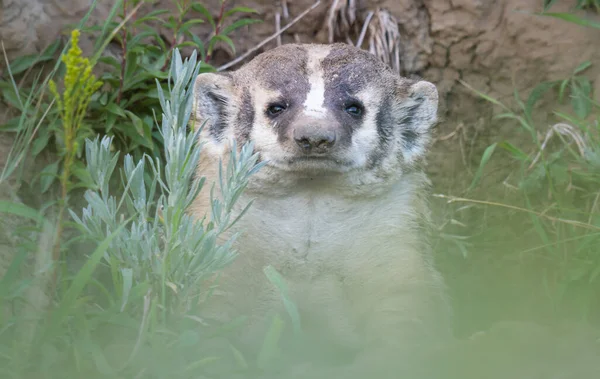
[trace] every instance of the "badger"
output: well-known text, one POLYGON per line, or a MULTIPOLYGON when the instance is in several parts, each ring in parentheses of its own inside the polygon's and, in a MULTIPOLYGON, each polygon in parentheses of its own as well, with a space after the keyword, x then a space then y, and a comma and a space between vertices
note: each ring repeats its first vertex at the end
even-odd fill
MULTIPOLYGON (((217 288, 205 308, 209 315, 220 320, 232 320, 241 315, 247 316, 239 340, 246 346, 258 346, 264 339, 272 314, 287 315, 280 290, 264 274, 265 267, 272 266, 285 281, 289 298, 299 312, 306 349, 304 353, 295 352, 313 367, 335 367, 337 371, 329 372, 322 377, 362 377, 376 373, 384 367, 400 367, 400 362, 410 363, 420 347, 434 344, 450 335, 450 309, 444 281, 435 266, 427 236, 429 221, 427 194, 429 183, 422 164, 437 117, 438 95, 435 85, 427 81, 402 78, 372 54, 347 44, 333 44, 286 44, 262 53, 233 72, 199 74, 194 83, 193 123, 203 127, 199 137, 203 145, 198 171, 208 182, 217 180, 219 161, 226 162, 232 148, 250 141, 264 166, 252 175, 237 207, 238 212, 252 200, 248 211, 229 232, 239 234, 234 245, 239 254, 220 275, 217 288), (330 357, 327 364, 316 363, 319 357, 330 357)), ((201 190, 189 211, 199 219, 210 213, 210 190, 201 190)), ((316 369, 307 378, 319 377, 316 369)))

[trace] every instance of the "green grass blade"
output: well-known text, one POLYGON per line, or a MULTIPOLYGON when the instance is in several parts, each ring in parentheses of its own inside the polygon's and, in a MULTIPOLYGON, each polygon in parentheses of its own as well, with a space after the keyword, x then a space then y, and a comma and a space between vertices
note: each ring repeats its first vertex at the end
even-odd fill
POLYGON ((568 13, 538 13, 538 15, 551 17, 563 20, 572 23, 582 26, 590 27, 600 29, 600 23, 591 20, 585 19, 576 15, 568 13))
POLYGON ((61 322, 67 317, 85 287, 90 280, 96 268, 102 259, 111 242, 121 231, 128 224, 131 219, 121 224, 116 230, 105 238, 98 246, 74 278, 70 286, 61 300, 58 308, 53 311, 49 327, 47 329, 48 333, 52 331, 56 331, 61 322))
POLYGON ((269 265, 263 270, 268 279, 271 283, 277 287, 281 295, 285 308, 289 315, 292 320, 292 324, 295 334, 299 335, 301 331, 301 326, 300 315, 296 305, 289 297, 287 286, 284 280, 281 276, 273 267, 269 265))
POLYGON ((271 326, 268 331, 263 343, 262 347, 258 355, 257 362, 257 366, 263 370, 267 368, 272 359, 276 358, 278 351, 278 345, 283 329, 285 323, 279 315, 280 314, 275 314, 272 321, 271 326))
POLYGON ((498 143, 494 143, 486 148, 480 162, 480 164, 473 180, 467 191, 469 192, 476 187, 480 180, 483 174, 483 171, 489 160, 493 154, 498 143))
POLYGON ((14 202, 4 201, 0 201, 0 213, 7 213, 29 219, 38 222, 45 220, 42 214, 38 211, 26 205, 14 202))

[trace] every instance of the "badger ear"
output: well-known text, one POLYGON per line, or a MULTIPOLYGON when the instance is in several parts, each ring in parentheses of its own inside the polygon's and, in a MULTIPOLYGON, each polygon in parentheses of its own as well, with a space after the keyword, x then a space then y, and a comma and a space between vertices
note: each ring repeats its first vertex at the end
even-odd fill
POLYGON ((208 134, 218 141, 222 139, 225 129, 228 124, 232 110, 235 87, 231 74, 227 73, 202 73, 197 76, 194 86, 193 103, 194 127, 197 128, 204 125, 204 129, 208 130, 208 134))
POLYGON ((437 121, 438 101, 438 92, 435 85, 426 81, 418 81, 411 84, 408 89, 404 88, 404 95, 400 101, 399 107, 401 135, 404 154, 407 160, 411 160, 424 154, 430 139, 431 130, 437 121))

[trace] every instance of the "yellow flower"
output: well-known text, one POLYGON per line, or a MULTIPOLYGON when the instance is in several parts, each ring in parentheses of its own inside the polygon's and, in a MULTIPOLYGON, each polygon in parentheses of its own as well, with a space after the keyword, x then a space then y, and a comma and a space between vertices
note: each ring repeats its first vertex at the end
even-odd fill
POLYGON ((88 58, 82 57, 82 51, 79 46, 80 31, 76 29, 71 32, 71 45, 68 51, 61 58, 66 70, 63 80, 63 93, 59 93, 57 85, 54 81, 49 80, 49 91, 54 96, 59 111, 62 124, 62 137, 64 144, 64 156, 62 182, 65 187, 70 177, 70 168, 78 148, 77 138, 78 132, 83 127, 83 120, 92 96, 103 85, 92 72, 93 67, 88 58))

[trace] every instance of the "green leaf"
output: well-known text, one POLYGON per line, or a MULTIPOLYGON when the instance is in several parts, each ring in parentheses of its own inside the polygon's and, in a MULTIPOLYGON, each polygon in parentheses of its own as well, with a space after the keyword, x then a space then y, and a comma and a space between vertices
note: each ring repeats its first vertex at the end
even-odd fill
POLYGON ((207 338, 214 338, 226 335, 234 331, 242 329, 246 324, 248 320, 247 316, 239 316, 231 321, 217 326, 217 327, 211 329, 211 330, 207 336, 207 338))
POLYGON ((484 169, 492 155, 498 143, 494 143, 486 148, 480 162, 480 164, 473 180, 470 186, 467 191, 471 191, 479 182, 482 176, 483 172, 484 169))
POLYGON ((567 13, 538 13, 538 15, 551 17, 563 20, 572 23, 579 25, 593 28, 600 29, 600 23, 590 20, 585 19, 573 14, 567 13))
POLYGON ((204 20, 200 19, 193 19, 186 22, 180 27, 178 32, 181 33, 186 33, 193 25, 204 23, 204 20))
POLYGON ((587 78, 582 77, 577 80, 572 81, 571 92, 572 90, 571 103, 572 107, 575 113, 580 119, 584 119, 590 114, 591 110, 591 103, 589 97, 591 90, 591 85, 587 78))
POLYGON ((46 193, 49 188, 54 181, 58 176, 58 171, 60 160, 55 161, 55 162, 48 165, 41 171, 40 176, 41 193, 46 193))
POLYGON ((502 103, 496 99, 474 88, 467 83, 461 80, 459 80, 460 83, 464 85, 468 89, 476 94, 480 97, 487 101, 500 107, 503 109, 508 110, 508 108, 502 103))
POLYGON ((287 286, 284 280, 278 272, 270 265, 267 265, 263 270, 268 279, 271 283, 277 287, 281 295, 285 308, 289 315, 292 320, 292 325, 296 334, 299 335, 301 331, 300 315, 296 306, 289 297, 287 286))
POLYGON ((127 304, 132 286, 133 280, 133 272, 131 268, 121 268, 121 274, 123 279, 122 288, 122 293, 121 312, 123 312, 127 304))
POLYGON ((200 340, 200 337, 197 331, 193 330, 185 330, 180 333, 177 343, 178 341, 178 347, 183 348, 191 348, 199 344, 200 340))
POLYGON ((126 116, 122 108, 115 103, 110 103, 106 106, 106 110, 111 113, 121 117, 126 117, 126 116))
POLYGON ((45 221, 43 215, 36 210, 27 206, 23 204, 12 202, 4 201, 0 201, 0 213, 8 213, 17 216, 25 218, 38 222, 45 221))
POLYGON ((241 352, 237 349, 230 343, 229 342, 229 347, 232 352, 234 356, 234 358, 239 367, 244 370, 248 369, 249 365, 248 365, 247 361, 241 352))
POLYGON ((36 64, 46 61, 52 60, 61 42, 59 39, 49 46, 40 54, 35 54, 22 56, 15 59, 10 64, 10 68, 12 75, 16 75, 25 71, 30 68, 36 64))
POLYGON ((575 75, 582 72, 588 68, 592 65, 592 62, 588 61, 584 61, 586 62, 581 63, 573 72, 575 75))
POLYGON ((521 161, 527 160, 528 156, 525 152, 524 152, 515 146, 508 142, 504 141, 499 144, 499 147, 505 150, 510 153, 513 157, 521 161))
POLYGON ((161 21, 161 20, 158 16, 169 12, 168 10, 164 9, 160 9, 148 13, 145 16, 135 20, 132 24, 134 26, 139 26, 139 25, 148 21, 161 21))
POLYGON ((564 97, 564 95, 567 85, 569 84, 569 80, 568 79, 562 81, 559 88, 559 94, 558 92, 559 101, 562 102, 564 97))
MULTIPOLYGON (((110 65, 115 69, 120 69, 120 63, 115 57, 109 56, 101 56, 98 61, 104 64, 110 65)), ((107 77, 106 75, 103 79, 107 77)))
POLYGON ((221 41, 226 42, 231 48, 234 55, 235 53, 235 46, 232 40, 228 37, 224 35, 220 34, 212 37, 209 43, 208 51, 212 52, 214 46, 217 41, 221 41))
MULTIPOLYGON (((19 249, 13 257, 9 266, 0 278, 0 311, 3 311, 3 302, 7 297, 11 295, 11 289, 14 289, 15 283, 17 283, 18 277, 20 273, 20 268, 26 263, 29 256, 27 249, 19 249)), ((7 260, 8 257, 6 255, 2 258, 7 260)))
POLYGON ((571 123, 574 125, 579 125, 581 121, 579 120, 578 120, 572 116, 561 112, 555 111, 554 114, 570 123, 571 123))
POLYGON ((22 106, 23 108, 22 102, 18 93, 16 93, 12 88, 8 88, 3 91, 2 92, 4 100, 11 106, 22 111, 23 111, 22 106))
POLYGON ((150 138, 145 138, 143 134, 143 130, 139 131, 127 124, 124 124, 127 126, 120 127, 118 130, 126 136, 133 142, 138 145, 140 145, 152 149, 152 144, 150 138))
POLYGON ((526 114, 530 119, 533 108, 539 99, 549 90, 555 86, 559 82, 544 82, 537 85, 531 92, 528 98, 524 109, 526 114))
POLYGON ((595 269, 594 269, 590 275, 589 280, 589 284, 593 284, 594 282, 600 274, 600 265, 597 265, 595 269))
POLYGON ((136 115, 132 112, 127 110, 124 110, 125 114, 129 117, 136 129, 139 134, 144 135, 144 124, 141 118, 136 115))
POLYGON ((276 358, 278 350, 278 344, 283 330, 284 322, 279 315, 280 314, 275 314, 270 327, 265 338, 257 359, 257 366, 263 370, 267 368, 272 359, 276 358))
POLYGON ((195 11, 200 13, 205 16, 205 17, 214 29, 216 28, 215 22, 210 12, 200 3, 193 3, 191 8, 195 11))
POLYGON ((115 124, 116 123, 117 115, 113 113, 108 113, 106 116, 106 121, 104 126, 105 128, 105 132, 107 133, 111 132, 111 131, 115 124))
POLYGON ((4 124, 0 125, 0 131, 3 132, 18 132, 21 128, 22 127, 20 122, 21 118, 21 116, 17 116, 12 118, 4 123, 4 124))
POLYGON ((38 129, 38 132, 34 139, 32 143, 31 152, 32 156, 37 156, 47 145, 51 136, 50 129, 51 128, 43 127, 38 129))
POLYGON ((146 30, 146 31, 138 33, 132 38, 128 41, 128 49, 136 47, 148 48, 148 45, 142 43, 144 39, 149 38, 149 37, 156 38, 156 32, 152 30, 146 30))
POLYGON ((78 301, 80 295, 86 285, 91 279, 96 268, 104 256, 112 241, 129 223, 130 219, 122 223, 115 231, 110 234, 100 243, 80 270, 79 270, 59 303, 58 307, 53 311, 48 328, 45 329, 46 333, 46 338, 50 336, 47 334, 60 330, 58 327, 66 318, 78 301))
POLYGON ((217 69, 213 66, 209 64, 202 62, 201 65, 200 71, 201 73, 210 72, 217 72, 217 69))
POLYGON ((118 26, 114 24, 113 20, 117 14, 122 8, 122 0, 116 0, 107 17, 103 22, 103 27, 101 33, 96 38, 96 42, 94 47, 94 51, 98 52, 100 51, 104 51, 104 48, 101 48, 103 44, 105 39, 108 36, 110 27, 116 28, 114 27, 118 26))
POLYGON ((557 0, 544 0, 543 8, 544 12, 551 8, 554 3, 556 3, 557 0))
POLYGON ((185 41, 181 43, 174 46, 174 48, 179 48, 181 49, 182 47, 189 46, 197 49, 198 47, 196 43, 191 41, 185 41))
POLYGON ((222 34, 227 35, 234 31, 234 30, 244 26, 256 23, 261 23, 262 21, 261 20, 253 19, 242 19, 237 21, 223 29, 222 34))
POLYGON ((87 188, 89 189, 94 188, 94 183, 90 173, 89 172, 83 162, 77 161, 72 170, 73 175, 78 179, 79 183, 75 187, 87 188))
POLYGON ((228 11, 224 12, 222 20, 224 20, 230 16, 235 13, 253 13, 257 14, 260 13, 256 10, 248 7, 234 7, 228 11))
POLYGON ((207 365, 217 361, 221 359, 221 358, 213 356, 208 356, 210 357, 203 358, 188 365, 181 371, 184 372, 188 372, 192 371, 197 370, 207 365))

